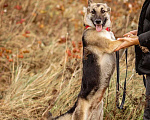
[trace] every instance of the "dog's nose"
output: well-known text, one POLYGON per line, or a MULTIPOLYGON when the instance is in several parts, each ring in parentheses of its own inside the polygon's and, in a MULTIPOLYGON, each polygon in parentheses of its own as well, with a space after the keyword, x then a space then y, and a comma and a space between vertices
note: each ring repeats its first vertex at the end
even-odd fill
POLYGON ((101 19, 96 19, 95 22, 96 24, 100 24, 101 23, 101 19))

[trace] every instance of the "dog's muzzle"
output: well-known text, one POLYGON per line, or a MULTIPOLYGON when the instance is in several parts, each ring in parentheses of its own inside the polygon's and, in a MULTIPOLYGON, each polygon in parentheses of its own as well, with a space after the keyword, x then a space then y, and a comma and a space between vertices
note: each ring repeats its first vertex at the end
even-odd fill
POLYGON ((101 23, 101 19, 96 19, 94 23, 97 25, 100 25, 101 23))
POLYGON ((101 32, 102 30, 102 20, 101 19, 97 19, 94 21, 95 27, 96 25, 96 30, 97 32, 101 32))

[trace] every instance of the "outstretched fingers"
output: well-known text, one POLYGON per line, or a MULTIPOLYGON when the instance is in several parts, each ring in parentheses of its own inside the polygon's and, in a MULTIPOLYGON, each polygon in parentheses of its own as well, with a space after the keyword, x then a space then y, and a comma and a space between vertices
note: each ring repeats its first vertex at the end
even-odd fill
POLYGON ((134 31, 131 31, 123 35, 125 37, 129 37, 135 35, 137 35, 137 30, 132 30, 134 31))
POLYGON ((124 41, 125 38, 120 38, 116 39, 119 41, 124 41))
POLYGON ((115 49, 114 52, 119 51, 119 50, 125 48, 123 47, 125 46, 121 45, 115 49))
POLYGON ((116 40, 124 42, 114 50, 114 52, 121 50, 119 49, 124 49, 125 48, 124 43, 125 39, 127 38, 119 38, 116 40))

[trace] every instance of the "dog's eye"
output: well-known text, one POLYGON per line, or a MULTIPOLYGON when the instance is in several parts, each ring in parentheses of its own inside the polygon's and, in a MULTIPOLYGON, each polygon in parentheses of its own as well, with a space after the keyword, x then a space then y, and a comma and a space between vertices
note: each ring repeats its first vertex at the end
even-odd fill
POLYGON ((94 9, 90 12, 93 14, 97 13, 96 12, 94 9))
POLYGON ((106 12, 102 7, 101 12, 101 13, 105 13, 106 12))

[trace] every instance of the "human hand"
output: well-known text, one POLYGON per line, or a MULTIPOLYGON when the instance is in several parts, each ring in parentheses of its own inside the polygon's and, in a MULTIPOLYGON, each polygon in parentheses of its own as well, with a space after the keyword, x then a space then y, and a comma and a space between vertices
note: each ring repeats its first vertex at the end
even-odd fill
POLYGON ((137 37, 137 30, 132 30, 134 31, 131 31, 123 35, 125 37, 130 37, 132 35, 136 35, 137 37))
POLYGON ((115 48, 115 52, 121 49, 124 49, 133 45, 138 45, 139 43, 138 37, 137 36, 135 37, 130 37, 118 38, 117 40, 124 42, 116 49, 115 48))

